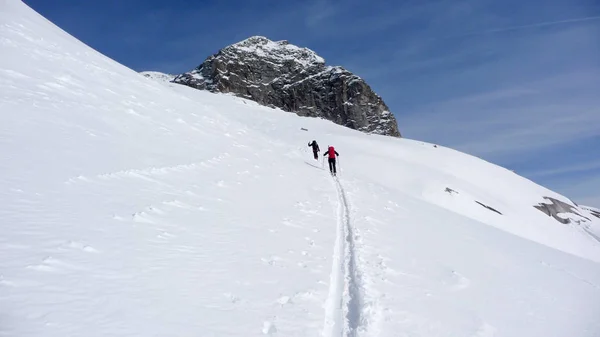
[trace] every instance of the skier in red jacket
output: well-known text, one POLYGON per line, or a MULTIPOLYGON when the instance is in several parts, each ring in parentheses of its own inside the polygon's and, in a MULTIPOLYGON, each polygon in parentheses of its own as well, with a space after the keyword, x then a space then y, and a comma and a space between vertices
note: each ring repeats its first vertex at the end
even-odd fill
POLYGON ((324 154, 325 157, 327 154, 328 158, 329 168, 332 175, 336 176, 336 156, 339 156, 339 153, 335 150, 333 146, 328 146, 328 152, 327 150, 324 154))

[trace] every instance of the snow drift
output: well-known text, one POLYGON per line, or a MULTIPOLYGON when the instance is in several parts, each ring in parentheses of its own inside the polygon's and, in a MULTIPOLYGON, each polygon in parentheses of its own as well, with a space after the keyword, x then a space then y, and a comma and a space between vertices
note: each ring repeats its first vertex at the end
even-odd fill
POLYGON ((172 81, 175 77, 175 75, 167 74, 161 72, 153 71, 142 71, 144 72, 140 72, 140 74, 148 78, 152 79, 156 81, 167 83, 172 81))
POLYGON ((0 210, 0 335, 5 336, 538 336, 597 336, 600 331, 600 243, 597 238, 599 219, 562 196, 502 168, 450 149, 410 140, 363 134, 320 119, 303 118, 235 97, 208 93, 169 83, 157 83, 109 59, 66 34, 20 2, 3 0, 0 15, 0 210), (314 138, 323 147, 334 144, 340 155, 341 176, 334 180, 311 155, 306 144, 314 138), (572 211, 558 215, 565 224, 533 207, 547 201, 549 197, 573 206, 572 211))

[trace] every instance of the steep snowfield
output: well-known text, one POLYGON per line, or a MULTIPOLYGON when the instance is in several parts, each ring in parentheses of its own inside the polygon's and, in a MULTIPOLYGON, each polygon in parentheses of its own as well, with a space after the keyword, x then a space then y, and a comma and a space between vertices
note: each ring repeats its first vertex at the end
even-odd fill
POLYGON ((45 20, 17 0, 1 0, 0 26, 0 336, 508 336, 599 336, 600 324, 600 243, 585 231, 598 231, 598 219, 585 210, 576 209, 590 221, 570 213, 563 215, 584 222, 564 225, 532 207, 550 197, 570 203, 567 199, 502 168, 452 150, 414 141, 362 134, 322 120, 303 118, 230 96, 212 94, 177 85, 153 82, 97 53, 45 20), (322 148, 333 143, 340 154, 341 177, 333 180, 308 151, 307 142, 315 138, 322 148), (501 215, 477 204, 476 200, 497 210, 501 215))

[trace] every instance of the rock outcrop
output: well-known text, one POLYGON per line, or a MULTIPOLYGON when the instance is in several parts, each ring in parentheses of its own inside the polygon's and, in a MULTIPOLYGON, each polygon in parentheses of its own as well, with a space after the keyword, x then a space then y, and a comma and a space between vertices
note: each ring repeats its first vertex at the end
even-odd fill
POLYGON ((535 208, 552 217, 556 220, 564 224, 568 224, 574 221, 579 223, 583 220, 591 221, 590 218, 584 216, 578 212, 575 206, 569 204, 551 197, 544 197, 545 201, 533 206, 535 208), (572 218, 576 218, 575 220, 572 218))
POLYGON ((272 41, 264 37, 253 37, 227 47, 206 59, 201 65, 189 72, 176 76, 173 82, 212 92, 231 93, 257 102, 263 105, 279 108, 303 116, 320 117, 350 128, 370 133, 400 137, 396 119, 384 102, 370 87, 364 80, 343 68, 326 66, 324 60, 310 49, 297 47, 285 41, 272 41))

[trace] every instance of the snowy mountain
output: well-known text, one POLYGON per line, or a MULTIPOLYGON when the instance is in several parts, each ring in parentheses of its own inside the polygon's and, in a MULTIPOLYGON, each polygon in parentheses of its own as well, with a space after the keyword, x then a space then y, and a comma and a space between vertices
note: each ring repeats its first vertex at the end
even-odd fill
POLYGON ((241 98, 152 81, 98 53, 50 23, 18 0, 2 0, 0 19, 0 163, 0 336, 480 336, 598 336, 600 325, 600 220, 567 198, 493 164, 453 150, 416 141, 361 133, 321 119, 300 117, 241 98), (332 178, 306 146, 314 138, 323 149, 332 144, 339 153, 339 178, 332 178))
POLYGON ((175 75, 168 74, 160 72, 154 71, 142 71, 144 72, 140 72, 140 74, 147 78, 161 82, 167 83, 172 82, 175 77, 175 75))
POLYGON ((276 107, 296 113, 301 116, 321 117, 347 127, 365 132, 400 137, 396 119, 382 99, 372 90, 364 80, 341 67, 325 66, 324 59, 308 48, 301 48, 291 44, 287 41, 273 41, 261 36, 255 36, 224 48, 208 58, 194 70, 177 76, 174 81, 198 89, 234 94, 241 97, 253 100, 265 106, 276 107))
POLYGON ((595 207, 585 206, 579 206, 583 209, 588 211, 593 215, 599 218, 600 218, 600 209, 594 208, 595 207))

